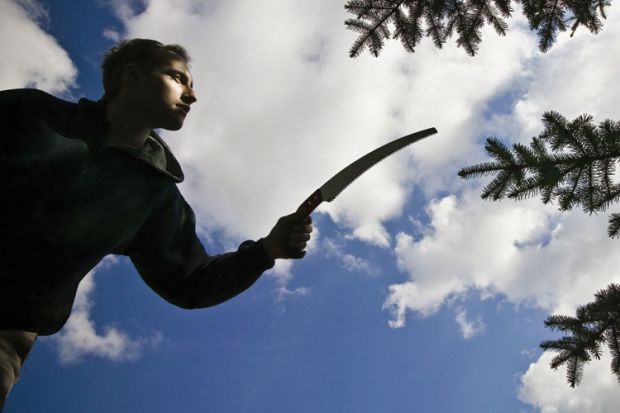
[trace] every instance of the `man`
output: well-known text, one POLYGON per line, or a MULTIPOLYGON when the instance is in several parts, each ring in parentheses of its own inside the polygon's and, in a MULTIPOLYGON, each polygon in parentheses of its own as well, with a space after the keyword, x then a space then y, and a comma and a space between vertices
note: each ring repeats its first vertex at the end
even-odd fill
POLYGON ((184 179, 181 168, 167 146, 153 129, 179 130, 196 99, 187 52, 179 45, 164 45, 153 40, 136 39, 122 42, 107 53, 102 64, 104 96, 98 103, 83 99, 77 104, 66 102, 34 89, 0 91, 2 138, 0 142, 0 166, 4 179, 0 218, 0 269, 0 410, 37 336, 53 334, 61 328, 69 316, 79 282, 107 254, 128 255, 148 286, 169 302, 184 308, 196 308, 216 305, 247 289, 279 258, 302 258, 312 230, 311 219, 293 214, 280 218, 269 234, 258 241, 246 241, 234 252, 216 256, 207 255, 195 232, 194 214, 175 186, 184 179))

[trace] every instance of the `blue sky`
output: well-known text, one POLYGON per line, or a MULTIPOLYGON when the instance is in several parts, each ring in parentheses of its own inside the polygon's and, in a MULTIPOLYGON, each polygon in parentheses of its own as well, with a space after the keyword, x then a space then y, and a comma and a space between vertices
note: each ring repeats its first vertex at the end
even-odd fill
POLYGON ((579 211, 561 215, 538 201, 487 203, 478 199, 482 182, 464 182, 455 177, 459 167, 483 160, 483 139, 490 134, 509 142, 527 141, 541 129, 540 114, 552 108, 572 118, 585 111, 599 119, 620 119, 616 98, 620 89, 615 80, 619 48, 616 6, 610 8, 604 31, 596 37, 582 31, 571 39, 562 35, 550 53, 541 55, 524 19, 517 14, 505 39, 486 31, 479 56, 472 58, 451 44, 438 52, 427 38, 414 55, 408 55, 393 41, 378 60, 366 54, 353 61, 346 56, 355 35, 345 30, 343 5, 332 1, 265 1, 260 3, 183 0, 165 2, 2 0, 0 4, 0 51, 16 58, 0 62, 0 88, 34 86, 71 100, 100 97, 99 58, 120 37, 147 37, 186 45, 194 59, 192 68, 199 98, 183 131, 162 133, 180 159, 188 179, 180 187, 197 212, 201 238, 211 254, 233 249, 241 240, 264 236, 279 216, 287 214, 343 165, 391 138, 434 125, 440 133, 382 163, 314 215, 316 234, 305 260, 280 263, 245 293, 215 308, 191 311, 174 308, 147 288, 126 258, 109 259, 88 276, 81 290, 72 319, 60 334, 38 341, 7 404, 5 412, 371 412, 612 412, 620 408, 620 399, 606 359, 587 365, 583 385, 573 391, 564 381, 564 371, 551 371, 537 344, 552 336, 542 322, 552 312, 569 313, 610 282, 619 282, 616 243, 605 238, 606 216, 589 217, 579 211))

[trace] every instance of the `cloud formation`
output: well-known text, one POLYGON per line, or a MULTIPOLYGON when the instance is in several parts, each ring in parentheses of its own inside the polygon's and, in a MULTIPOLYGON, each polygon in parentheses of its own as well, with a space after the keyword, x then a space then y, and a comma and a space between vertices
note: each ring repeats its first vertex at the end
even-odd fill
POLYGON ((461 308, 457 312, 455 319, 465 340, 468 340, 484 332, 485 328, 485 325, 480 316, 475 318, 474 320, 470 320, 467 315, 467 311, 461 308))
POLYGON ((77 75, 77 70, 67 54, 53 37, 44 31, 44 27, 49 17, 46 9, 37 0, 23 0, 15 1, 9 0, 0 2, 0 38, 4 40, 0 44, 0 54, 4 57, 0 69, 0 90, 5 89, 25 87, 35 87, 51 93, 62 93, 70 89, 77 75))
POLYGON ((584 367, 582 383, 573 389, 566 383, 566 367, 562 367, 556 371, 550 369, 549 364, 554 355, 549 353, 543 355, 534 363, 530 364, 528 370, 521 378, 518 396, 520 400, 533 406, 543 413, 610 413, 617 412, 620 405, 620 394, 617 379, 610 371, 611 357, 606 350, 600 360, 594 360, 584 367))
POLYGON ((127 333, 115 327, 106 326, 98 332, 95 323, 91 317, 91 311, 94 305, 92 296, 95 286, 94 275, 99 271, 107 270, 116 263, 117 259, 112 256, 108 256, 81 281, 71 315, 64 327, 60 332, 49 338, 55 344, 61 362, 67 364, 79 362, 86 356, 97 357, 119 362, 124 361, 136 360, 141 356, 145 348, 158 346, 162 340, 162 336, 159 332, 150 337, 132 337, 127 333))
POLYGON ((346 252, 345 251, 343 243, 330 238, 325 238, 322 244, 324 252, 327 258, 334 258, 339 261, 341 267, 350 272, 356 272, 371 275, 376 275, 379 273, 379 269, 374 267, 371 262, 365 259, 346 252))

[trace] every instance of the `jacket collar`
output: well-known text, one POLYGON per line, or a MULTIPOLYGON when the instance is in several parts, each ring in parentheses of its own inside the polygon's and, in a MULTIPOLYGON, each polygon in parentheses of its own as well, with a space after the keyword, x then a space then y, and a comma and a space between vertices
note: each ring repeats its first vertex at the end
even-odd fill
POLYGON ((83 97, 78 103, 78 116, 81 130, 86 132, 84 135, 84 139, 93 153, 109 148, 114 148, 119 149, 136 158, 146 163, 158 172, 167 176, 176 183, 180 183, 184 180, 184 176, 181 166, 166 143, 155 131, 151 131, 150 135, 142 148, 138 149, 110 144, 105 139, 107 127, 106 116, 106 105, 104 101, 92 101, 83 97))

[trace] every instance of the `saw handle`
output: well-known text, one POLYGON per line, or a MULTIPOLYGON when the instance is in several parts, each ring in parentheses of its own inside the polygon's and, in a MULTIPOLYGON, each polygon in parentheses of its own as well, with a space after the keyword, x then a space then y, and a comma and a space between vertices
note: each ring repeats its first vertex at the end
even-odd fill
POLYGON ((321 194, 320 189, 318 189, 310 195, 297 209, 297 213, 304 217, 308 216, 324 201, 321 194))
MULTIPOLYGON (((309 216, 323 201, 320 189, 318 189, 310 195, 298 208, 296 212, 298 216, 298 221, 290 223, 291 227, 289 231, 291 230, 293 225, 297 225, 303 222, 305 218, 309 216)), ((304 257, 306 252, 297 249, 289 246, 287 248, 287 252, 291 259, 292 258, 298 259, 304 257)))
MULTIPOLYGON (((323 202, 323 197, 321 194, 321 190, 317 189, 297 208, 296 215, 295 219, 289 223, 289 231, 293 230, 293 226, 301 224, 306 220, 306 217, 309 217, 312 212, 323 202)), ((306 251, 302 251, 292 247, 288 245, 287 252, 290 258, 302 258, 306 255, 306 251)))

